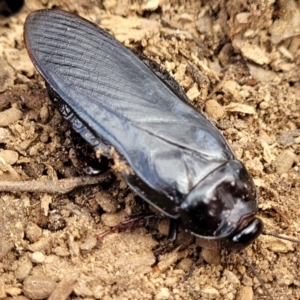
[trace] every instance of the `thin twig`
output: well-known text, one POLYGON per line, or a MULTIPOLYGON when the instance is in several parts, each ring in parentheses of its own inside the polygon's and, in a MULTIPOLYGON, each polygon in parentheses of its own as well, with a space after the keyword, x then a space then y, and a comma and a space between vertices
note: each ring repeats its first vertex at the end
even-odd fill
POLYGON ((55 193, 64 194, 69 192, 75 188, 81 186, 92 185, 101 183, 107 180, 111 176, 111 172, 107 172, 97 176, 86 176, 71 178, 64 179, 51 181, 52 180, 42 181, 0 181, 0 192, 43 192, 53 194, 55 193))

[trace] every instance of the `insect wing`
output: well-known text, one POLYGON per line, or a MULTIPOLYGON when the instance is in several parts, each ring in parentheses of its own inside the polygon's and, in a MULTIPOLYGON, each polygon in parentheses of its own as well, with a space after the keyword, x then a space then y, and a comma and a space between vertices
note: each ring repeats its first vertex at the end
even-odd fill
POLYGON ((26 21, 24 34, 26 46, 33 62, 50 87, 59 95, 83 124, 100 139, 115 147, 119 153, 123 156, 140 179, 153 189, 164 191, 172 198, 179 199, 212 170, 234 156, 226 141, 212 123, 204 116, 185 103, 135 55, 105 31, 90 22, 69 13, 57 10, 45 10, 31 13, 26 21))

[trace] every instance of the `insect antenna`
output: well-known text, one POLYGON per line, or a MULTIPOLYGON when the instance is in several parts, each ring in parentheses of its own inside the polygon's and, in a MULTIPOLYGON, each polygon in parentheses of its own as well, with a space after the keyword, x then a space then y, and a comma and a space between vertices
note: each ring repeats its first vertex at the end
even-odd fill
POLYGON ((275 233, 264 231, 263 230, 262 234, 265 235, 273 236, 274 237, 285 240, 299 244, 300 244, 300 240, 299 240, 292 238, 283 236, 275 233))
POLYGON ((266 288, 265 283, 253 265, 243 253, 238 252, 238 253, 243 259, 247 265, 251 270, 252 272, 259 282, 261 286, 265 292, 269 296, 271 300, 273 300, 273 298, 268 289, 266 288))

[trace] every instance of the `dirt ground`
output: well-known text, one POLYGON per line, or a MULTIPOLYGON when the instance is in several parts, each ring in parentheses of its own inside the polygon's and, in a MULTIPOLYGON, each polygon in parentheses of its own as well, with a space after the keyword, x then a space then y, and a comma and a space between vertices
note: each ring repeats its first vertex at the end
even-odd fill
POLYGON ((220 250, 218 245, 207 245, 181 232, 177 243, 182 246, 156 259, 154 253, 155 247, 166 242, 168 219, 122 232, 110 233, 99 244, 94 236, 121 222, 126 215, 148 211, 148 206, 134 195, 118 175, 106 174, 99 178, 99 184, 77 188, 65 194, 52 193, 56 188, 47 183, 48 193, 35 191, 36 184, 74 178, 82 175, 75 156, 73 143, 66 124, 48 99, 44 84, 28 57, 23 41, 23 25, 28 14, 32 11, 45 8, 58 8, 78 14, 105 28, 128 47, 141 51, 169 71, 185 90, 196 109, 205 111, 216 123, 253 176, 260 194, 259 217, 264 221, 265 230, 300 239, 300 38, 300 4, 295 0, 204 1, 198 0, 139 0, 98 0, 27 0, 20 12, 8 17, 0 17, 0 188, 1 235, 0 240, 0 299, 157 299, 244 299, 277 299, 300 299, 300 245, 267 236, 261 236, 243 252, 248 258, 265 283, 265 291, 240 255, 220 250), (4 192, 6 182, 29 181, 26 192, 4 192), (190 271, 202 252, 206 260, 190 271))

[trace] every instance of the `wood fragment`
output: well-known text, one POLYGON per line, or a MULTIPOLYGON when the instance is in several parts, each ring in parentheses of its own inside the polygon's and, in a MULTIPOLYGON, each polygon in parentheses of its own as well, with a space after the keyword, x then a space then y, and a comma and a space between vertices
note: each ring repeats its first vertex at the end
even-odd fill
POLYGON ((63 300, 68 299, 73 290, 73 288, 78 279, 79 275, 76 271, 75 273, 69 274, 64 277, 58 284, 52 293, 48 300, 54 300, 58 299, 63 300))
POLYGON ((112 173, 109 171, 97 176, 86 176, 71 178, 64 179, 51 181, 52 180, 42 181, 0 181, 0 192, 39 192, 39 193, 43 192, 53 194, 57 193, 60 194, 64 194, 69 192, 78 187, 97 184, 107 181, 111 176, 112 173))

